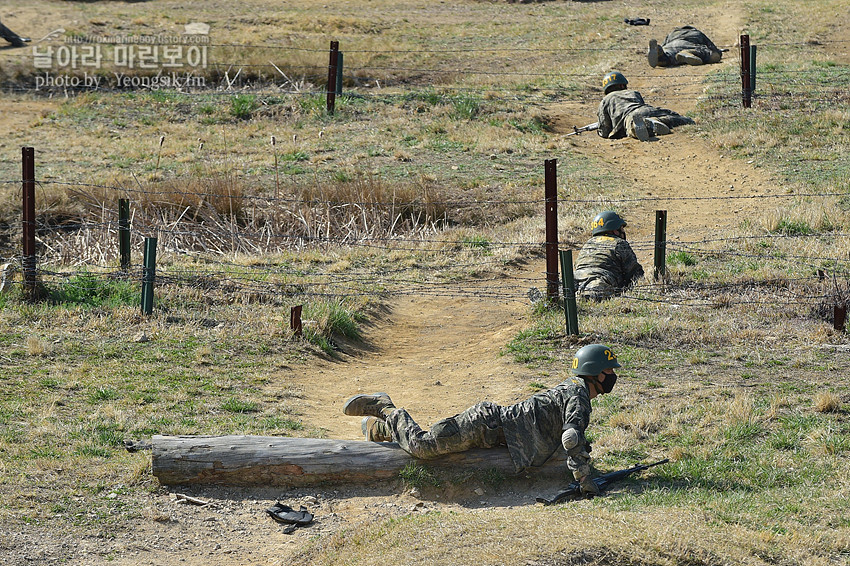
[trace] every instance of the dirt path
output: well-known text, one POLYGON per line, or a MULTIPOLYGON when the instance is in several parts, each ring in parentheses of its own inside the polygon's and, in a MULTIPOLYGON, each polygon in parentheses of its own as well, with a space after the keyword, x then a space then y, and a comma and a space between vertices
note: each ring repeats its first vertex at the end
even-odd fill
POLYGON ((368 347, 364 352, 353 355, 343 355, 339 361, 323 362, 297 378, 307 395, 309 409, 304 421, 326 430, 329 438, 351 439, 360 438, 360 419, 342 415, 341 408, 346 398, 359 393, 388 392, 399 406, 408 407, 423 424, 456 413, 485 398, 507 401, 522 398, 528 381, 522 366, 513 362, 511 356, 501 356, 500 351, 523 326, 528 303, 506 303, 480 299, 417 297, 404 297, 392 302, 390 314, 366 329, 368 347))
MULTIPOLYGON (((528 304, 491 303, 472 298, 447 299, 424 297, 395 300, 388 315, 367 330, 368 352, 333 363, 323 363, 297 378, 304 384, 310 409, 304 421, 326 430, 329 437, 348 439, 359 437, 359 420, 341 415, 340 407, 346 398, 357 393, 386 391, 425 425, 466 408, 483 397, 498 402, 510 402, 528 395, 528 370, 498 353, 525 323, 528 304)), ((690 132, 677 131, 645 143, 631 139, 605 141, 593 133, 570 137, 573 150, 610 164, 622 171, 621 183, 639 188, 644 200, 633 205, 628 217, 632 239, 649 242, 653 239, 655 209, 668 210, 668 238, 673 241, 697 241, 726 230, 759 207, 757 201, 748 199, 679 200, 682 196, 721 197, 776 193, 782 189, 766 174, 743 161, 724 158, 712 145, 690 132)), ((630 57, 630 62, 619 70, 637 78, 629 83, 650 103, 685 113, 694 106, 703 86, 694 76, 712 71, 712 67, 649 68, 645 58, 630 57)), ((572 131, 573 126, 595 121, 596 103, 565 102, 548 107, 557 136, 572 131)), ((714 30, 705 30, 718 45, 734 45, 740 25, 740 15, 733 9, 708 15, 714 30)), ((666 20, 664 14, 653 14, 651 27, 641 28, 643 46, 653 37, 660 39, 678 23, 666 20)), ((636 246, 641 264, 652 266, 651 245, 636 246)), ((526 267, 530 278, 545 272, 545 264, 541 261, 526 267)), ((720 64, 738 66, 737 54, 732 49, 720 64)))

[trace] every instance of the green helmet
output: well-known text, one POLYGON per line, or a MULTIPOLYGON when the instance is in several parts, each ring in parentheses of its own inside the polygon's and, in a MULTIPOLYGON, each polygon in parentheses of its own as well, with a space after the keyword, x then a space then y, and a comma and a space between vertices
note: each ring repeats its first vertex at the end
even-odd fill
POLYGON ((595 216, 591 224, 592 235, 596 235, 617 230, 627 225, 626 221, 621 218, 615 211, 604 211, 595 216))
POLYGON ((605 94, 608 94, 612 86, 620 85, 627 86, 628 82, 624 75, 617 71, 613 71, 606 74, 603 78, 602 83, 602 87, 605 94))
POLYGON ((581 376, 596 376, 606 369, 620 367, 622 366, 617 362, 617 358, 612 349, 602 344, 591 344, 578 349, 572 362, 572 373, 581 376))

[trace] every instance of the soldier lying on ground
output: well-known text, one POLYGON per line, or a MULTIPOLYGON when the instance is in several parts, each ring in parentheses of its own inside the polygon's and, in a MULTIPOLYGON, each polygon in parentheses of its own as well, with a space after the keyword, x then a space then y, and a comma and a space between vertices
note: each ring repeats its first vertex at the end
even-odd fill
POLYGON ((31 40, 30 39, 21 37, 0 22, 0 36, 7 41, 14 47, 21 47, 31 40))
POLYGON ((627 224, 618 214, 612 211, 606 211, 597 215, 593 220, 591 237, 581 249, 575 262, 574 273, 577 296, 597 301, 609 298, 624 291, 645 275, 644 271, 630 245, 626 240, 625 228, 627 224))
POLYGON ((627 89, 628 81, 622 73, 615 71, 606 74, 603 78, 602 85, 605 95, 598 107, 598 127, 597 132, 602 138, 617 139, 629 136, 645 142, 652 136, 669 134, 673 127, 694 123, 692 119, 680 115, 674 111, 649 105, 645 103, 640 93, 634 90, 627 89))
POLYGON ((352 416, 363 416, 361 428, 368 441, 394 441, 415 458, 428 459, 476 448, 506 446, 517 471, 543 465, 561 446, 567 453, 567 467, 579 482, 583 493, 598 494, 598 489, 591 477, 589 446, 585 437, 591 411, 591 399, 611 391, 617 379, 614 368, 621 367, 611 349, 601 343, 582 347, 577 351, 572 363, 573 376, 551 389, 540 392, 517 404, 506 406, 484 401, 455 416, 439 421, 426 431, 416 423, 405 409, 396 407, 386 393, 353 396, 344 404, 343 413, 352 416))
POLYGON ((691 26, 676 27, 665 39, 660 47, 655 39, 650 40, 647 56, 650 67, 663 66, 674 66, 679 64, 698 65, 721 62, 722 53, 710 39, 701 31, 691 26))

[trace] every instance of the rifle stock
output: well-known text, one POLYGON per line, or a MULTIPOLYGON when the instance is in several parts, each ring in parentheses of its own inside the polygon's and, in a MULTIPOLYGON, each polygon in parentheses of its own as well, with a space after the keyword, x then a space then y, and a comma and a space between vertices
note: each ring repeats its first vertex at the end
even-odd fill
POLYGON ((569 136, 574 135, 578 135, 583 132, 587 131, 591 131, 595 130, 599 128, 599 122, 595 122, 579 128, 575 126, 573 128, 574 131, 565 135, 569 136))
MULTIPOLYGON (((601 491, 613 483, 643 470, 669 462, 669 459, 665 459, 649 464, 638 464, 633 467, 604 474, 592 480, 601 491)), ((573 481, 568 486, 566 490, 558 494, 553 499, 548 499, 541 497, 537 497, 535 501, 548 505, 559 503, 568 497, 581 494, 580 485, 578 481, 573 481)))

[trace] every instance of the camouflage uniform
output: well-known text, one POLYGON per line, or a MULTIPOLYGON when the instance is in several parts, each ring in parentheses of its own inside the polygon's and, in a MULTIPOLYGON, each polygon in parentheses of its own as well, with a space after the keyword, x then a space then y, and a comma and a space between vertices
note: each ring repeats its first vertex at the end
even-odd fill
POLYGON ((628 136, 635 137, 633 121, 636 116, 641 116, 645 118, 653 118, 665 124, 670 128, 677 126, 694 123, 692 119, 682 116, 671 110, 656 107, 646 104, 638 91, 625 89, 609 92, 602 100, 598 108, 597 116, 599 125, 597 132, 601 137, 611 139, 619 139, 628 136))
POLYGON ((567 466, 570 471, 582 470, 585 475, 589 472, 589 449, 583 436, 589 421, 591 406, 587 386, 582 378, 572 377, 553 388, 536 394, 522 402, 507 407, 488 402, 481 402, 459 414, 436 423, 427 431, 422 430, 405 409, 395 409, 386 419, 395 441, 406 451, 416 458, 429 459, 474 448, 489 448, 505 444, 518 472, 530 467, 541 466, 562 446, 562 432, 568 428, 575 428, 579 437, 578 445, 567 452, 567 466))
POLYGON ((591 237, 578 254, 574 268, 574 273, 577 296, 598 300, 609 298, 630 286, 644 275, 644 271, 631 247, 625 239, 607 234, 601 234, 591 237))
POLYGON ((1 37, 10 43, 15 47, 19 47, 24 46, 27 39, 22 38, 0 22, 0 37, 1 37))
POLYGON ((673 66, 679 64, 676 58, 677 54, 683 51, 691 52, 701 60, 703 64, 716 63, 722 59, 722 53, 712 41, 701 31, 691 26, 683 26, 672 31, 665 39, 658 54, 658 66, 673 66))

